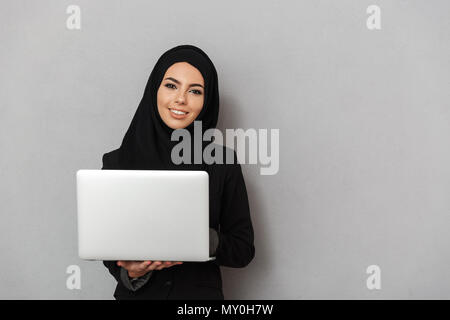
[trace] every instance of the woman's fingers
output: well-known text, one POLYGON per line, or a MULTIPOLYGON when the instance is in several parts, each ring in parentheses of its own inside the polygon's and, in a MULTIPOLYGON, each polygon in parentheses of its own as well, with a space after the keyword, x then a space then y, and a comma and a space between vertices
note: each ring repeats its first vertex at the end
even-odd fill
POLYGON ((161 265, 159 270, 163 269, 164 268, 168 268, 172 266, 173 266, 173 262, 169 261, 166 261, 161 265))
POLYGON ((148 266, 152 265, 152 261, 117 261, 117 265, 126 269, 129 271, 138 272, 142 272, 142 271, 147 269, 149 267, 148 266))
POLYGON ((167 262, 161 262, 161 264, 155 268, 157 269, 155 270, 161 270, 167 267, 168 267, 168 266, 167 262))
POLYGON ((151 268, 152 264, 153 263, 151 263, 147 265, 145 269, 145 272, 148 272, 154 269, 151 268))
POLYGON ((139 263, 137 267, 137 269, 139 269, 141 271, 145 270, 151 263, 151 261, 143 261, 139 263))
POLYGON ((122 267, 130 271, 138 272, 156 270, 163 270, 161 269, 172 267, 172 266, 181 264, 184 262, 166 261, 155 261, 147 260, 145 261, 117 261, 117 265, 122 267))
POLYGON ((129 265, 129 262, 127 261, 119 261, 118 260, 117 265, 126 269, 128 269, 129 265))
POLYGON ((160 266, 162 262, 160 261, 155 261, 152 263, 146 268, 149 270, 156 270, 156 268, 160 266))
POLYGON ((161 270, 165 268, 168 268, 178 264, 182 264, 182 262, 167 261, 161 262, 163 261, 154 261, 152 264, 147 267, 147 271, 154 270, 161 270))
POLYGON ((148 272, 154 269, 154 261, 147 261, 147 264, 145 268, 145 271, 148 272))
POLYGON ((158 270, 160 270, 164 268, 168 268, 176 265, 182 264, 182 262, 168 261, 167 261, 163 263, 164 264, 160 266, 158 270))

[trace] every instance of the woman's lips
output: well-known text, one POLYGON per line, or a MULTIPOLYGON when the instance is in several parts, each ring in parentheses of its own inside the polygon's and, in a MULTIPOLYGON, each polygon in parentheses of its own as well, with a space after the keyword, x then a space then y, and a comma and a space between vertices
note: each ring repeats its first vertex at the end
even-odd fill
POLYGON ((177 112, 183 112, 183 111, 175 109, 169 109, 169 111, 172 117, 176 119, 183 119, 187 117, 189 113, 190 112, 184 112, 184 114, 178 113, 174 113, 177 112))

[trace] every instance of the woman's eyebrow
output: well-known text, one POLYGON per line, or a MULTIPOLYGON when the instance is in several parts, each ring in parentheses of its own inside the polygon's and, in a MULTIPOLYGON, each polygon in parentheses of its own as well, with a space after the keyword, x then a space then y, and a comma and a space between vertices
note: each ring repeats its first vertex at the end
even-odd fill
MULTIPOLYGON (((180 80, 179 82, 177 79, 170 77, 164 79, 167 80, 171 80, 178 84, 180 84, 180 80)), ((188 87, 198 86, 202 88, 203 88, 203 86, 199 84, 193 83, 195 84, 190 84, 190 86, 188 87)))

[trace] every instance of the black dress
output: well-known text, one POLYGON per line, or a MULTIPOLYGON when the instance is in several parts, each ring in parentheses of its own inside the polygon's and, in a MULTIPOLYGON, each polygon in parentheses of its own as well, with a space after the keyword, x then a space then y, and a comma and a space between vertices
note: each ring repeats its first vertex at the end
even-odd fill
MULTIPOLYGON (((246 188, 240 165, 237 161, 236 155, 233 150, 235 160, 234 164, 216 164, 208 165, 206 169, 209 175, 210 227, 217 231, 219 236, 219 242, 216 253, 216 260, 205 262, 188 262, 161 270, 155 270, 147 283, 136 291, 128 290, 122 282, 120 276, 120 268, 115 261, 102 261, 118 282, 114 295, 115 299, 180 299, 184 300, 195 299, 224 299, 220 266, 239 268, 247 266, 253 258, 255 254, 253 229, 250 214, 246 188)), ((118 169, 118 149, 103 155, 103 169, 118 169)))

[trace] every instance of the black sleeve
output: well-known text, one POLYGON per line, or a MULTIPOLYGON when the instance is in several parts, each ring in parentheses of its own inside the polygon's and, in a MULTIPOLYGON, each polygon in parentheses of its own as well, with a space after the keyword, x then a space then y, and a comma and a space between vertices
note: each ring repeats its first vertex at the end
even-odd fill
POLYGON ((120 273, 122 282, 126 288, 132 291, 136 291, 145 285, 148 281, 153 273, 153 270, 140 277, 134 278, 130 278, 126 269, 121 267, 120 269, 120 273))
POLYGON ((218 246, 218 240, 219 242, 218 234, 216 230, 212 228, 209 228, 209 256, 212 257, 216 255, 216 251, 218 246))
POLYGON ((235 153, 235 163, 231 165, 227 164, 227 172, 225 176, 225 180, 219 226, 219 242, 217 250, 215 263, 226 267, 241 268, 247 266, 254 257, 255 253, 254 240, 254 233, 252 225, 246 188, 240 164, 237 162, 237 158, 235 153))
MULTIPOLYGON (((103 261, 103 263, 108 269, 111 274, 118 282, 121 281, 120 271, 121 267, 117 266, 117 261, 103 261)), ((111 163, 108 160, 107 154, 104 154, 102 158, 103 165, 101 170, 106 169, 112 169, 111 163)))

